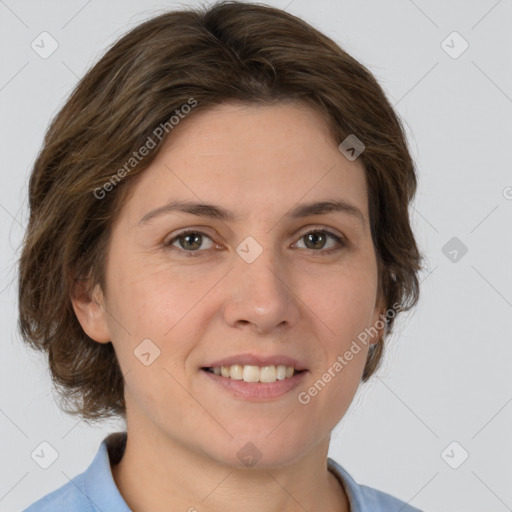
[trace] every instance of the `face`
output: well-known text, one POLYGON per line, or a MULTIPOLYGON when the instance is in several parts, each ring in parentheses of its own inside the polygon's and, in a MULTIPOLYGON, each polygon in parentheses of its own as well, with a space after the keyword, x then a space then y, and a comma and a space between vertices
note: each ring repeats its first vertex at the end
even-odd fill
POLYGON ((94 311, 74 306, 85 331, 98 342, 112 341, 124 375, 129 427, 177 443, 195 453, 229 465, 240 466, 240 450, 255 450, 245 443, 252 442, 262 455, 260 467, 275 467, 304 457, 315 447, 328 445, 329 435, 348 408, 360 381, 371 339, 348 361, 344 356, 362 331, 373 326, 383 311, 377 305, 377 265, 370 232, 365 171, 360 159, 349 161, 338 149, 324 121, 311 107, 298 103, 283 103, 276 106, 223 105, 195 114, 176 127, 154 161, 135 183, 113 228, 107 256, 105 289, 95 288, 100 309, 94 311), (217 208, 195 208, 194 213, 171 208, 176 201, 213 205, 217 208), (305 205, 336 200, 346 207, 327 211, 305 205), (293 377, 284 377, 282 366, 296 367, 293 377), (230 367, 230 377, 216 374, 219 366, 230 367), (222 216, 219 212, 229 212, 233 218, 222 216), (244 382, 257 379, 274 382, 244 382))

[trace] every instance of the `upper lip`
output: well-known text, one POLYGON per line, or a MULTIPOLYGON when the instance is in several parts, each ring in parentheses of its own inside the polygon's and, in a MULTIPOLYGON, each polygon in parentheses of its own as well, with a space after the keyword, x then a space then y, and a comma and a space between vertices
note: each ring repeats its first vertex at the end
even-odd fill
POLYGON ((236 364, 243 365, 251 365, 263 367, 264 366, 273 366, 283 365, 288 367, 292 367, 299 371, 307 369, 305 365, 300 362, 295 358, 284 355, 260 355, 244 353, 213 361, 208 365, 203 368, 210 368, 226 366, 231 366, 236 364))

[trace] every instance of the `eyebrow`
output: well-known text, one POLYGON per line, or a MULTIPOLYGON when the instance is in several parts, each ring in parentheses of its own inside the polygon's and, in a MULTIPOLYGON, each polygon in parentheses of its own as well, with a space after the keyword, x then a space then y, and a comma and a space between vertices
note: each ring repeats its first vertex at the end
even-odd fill
MULTIPOLYGON (((177 211, 203 217, 214 218, 226 222, 237 222, 241 220, 239 216, 232 212, 220 206, 209 204, 186 201, 176 200, 150 211, 143 216, 138 224, 144 224, 159 216, 177 211)), ((333 199, 301 204, 291 209, 285 216, 294 219, 304 218, 309 216, 333 213, 343 213, 358 218, 362 223, 364 229, 365 225, 365 218, 360 209, 344 200, 340 199, 333 199)))

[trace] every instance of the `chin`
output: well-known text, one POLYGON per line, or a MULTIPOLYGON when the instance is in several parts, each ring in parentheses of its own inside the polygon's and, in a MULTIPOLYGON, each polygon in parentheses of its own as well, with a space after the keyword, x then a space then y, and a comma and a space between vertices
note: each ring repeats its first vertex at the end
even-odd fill
POLYGON ((276 424, 272 428, 261 431, 252 435, 247 432, 243 435, 234 435, 233 439, 229 440, 228 446, 222 447, 215 458, 222 463, 238 469, 271 469, 286 466, 301 458, 307 450, 308 440, 291 437, 289 430, 281 432, 274 431, 276 424))

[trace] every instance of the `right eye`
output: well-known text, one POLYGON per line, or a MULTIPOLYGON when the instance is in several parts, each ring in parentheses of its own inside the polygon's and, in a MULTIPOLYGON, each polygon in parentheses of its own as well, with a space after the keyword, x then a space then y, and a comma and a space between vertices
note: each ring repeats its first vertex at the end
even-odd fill
MULTIPOLYGON (((200 256, 200 253, 205 251, 198 250, 202 244, 204 236, 212 242, 213 242, 210 237, 201 231, 188 229, 179 233, 169 240, 164 244, 168 249, 186 257, 195 257, 200 256), (176 247, 174 243, 178 243, 181 247, 176 247)), ((206 248, 210 250, 212 246, 206 248)))

